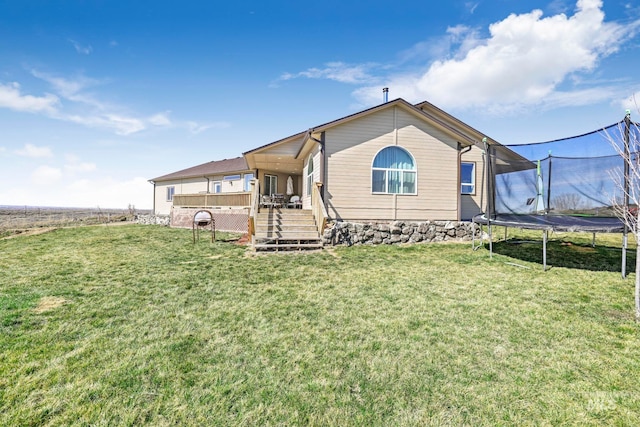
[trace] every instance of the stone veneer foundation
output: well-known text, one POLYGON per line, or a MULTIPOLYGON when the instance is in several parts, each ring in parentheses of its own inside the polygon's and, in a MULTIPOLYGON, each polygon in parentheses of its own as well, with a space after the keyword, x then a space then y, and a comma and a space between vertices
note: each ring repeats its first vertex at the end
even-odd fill
POLYGON ((469 222, 441 221, 410 222, 405 221, 394 221, 390 222, 378 223, 371 222, 367 223, 337 222, 331 224, 324 230, 323 241, 325 245, 386 244, 452 241, 471 241, 474 232, 477 238, 481 235, 479 225, 469 222))

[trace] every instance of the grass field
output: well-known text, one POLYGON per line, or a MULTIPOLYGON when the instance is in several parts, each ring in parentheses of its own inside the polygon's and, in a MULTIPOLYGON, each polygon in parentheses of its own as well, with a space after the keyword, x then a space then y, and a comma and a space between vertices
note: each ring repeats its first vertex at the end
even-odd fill
POLYGON ((486 250, 472 251, 469 244, 430 244, 407 246, 354 247, 304 254, 253 255, 227 235, 213 244, 205 239, 192 245, 190 231, 151 226, 65 228, 44 234, 0 240, 0 425, 334 425, 338 426, 513 425, 636 425, 640 416, 640 326, 633 321, 633 274, 627 280, 620 278, 618 240, 611 236, 592 249, 577 238, 571 245, 556 241, 549 244, 551 271, 541 272, 539 243, 498 244, 492 260, 486 250))

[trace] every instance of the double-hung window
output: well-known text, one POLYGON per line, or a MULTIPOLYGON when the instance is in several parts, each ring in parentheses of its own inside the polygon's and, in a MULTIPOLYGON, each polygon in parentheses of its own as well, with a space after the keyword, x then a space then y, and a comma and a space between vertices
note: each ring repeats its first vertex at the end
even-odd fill
POLYGON ((251 182, 252 182, 254 178, 254 174, 252 173, 248 173, 244 174, 244 191, 246 192, 251 191, 251 182))
POLYGON ((417 172, 414 160, 410 153, 402 148, 395 146, 391 146, 383 149, 375 156, 372 168, 372 192, 379 194, 417 194, 416 183, 416 176, 417 172))
POLYGON ((460 178, 461 186, 461 194, 466 194, 468 195, 475 194, 475 163, 461 163, 461 169, 460 167, 461 174, 460 178))

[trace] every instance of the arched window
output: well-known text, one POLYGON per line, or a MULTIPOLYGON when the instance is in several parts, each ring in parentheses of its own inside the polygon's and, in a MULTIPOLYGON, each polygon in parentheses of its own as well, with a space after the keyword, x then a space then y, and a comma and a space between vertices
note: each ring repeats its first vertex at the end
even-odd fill
POLYGON ((416 169, 414 160, 412 156, 408 151, 396 146, 391 146, 383 149, 375 156, 372 167, 372 193, 395 194, 416 194, 416 169))
POLYGON ((313 175, 314 167, 313 154, 311 154, 308 159, 307 168, 306 182, 307 184, 307 195, 311 195, 311 193, 313 182, 313 175))

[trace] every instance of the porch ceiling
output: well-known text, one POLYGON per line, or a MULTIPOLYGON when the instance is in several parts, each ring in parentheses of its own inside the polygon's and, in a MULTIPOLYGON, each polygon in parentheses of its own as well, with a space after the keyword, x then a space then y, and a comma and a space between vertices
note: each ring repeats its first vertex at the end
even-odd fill
POLYGON ((292 155, 276 154, 261 153, 259 154, 253 154, 253 162, 256 169, 263 170, 276 171, 286 173, 290 173, 301 174, 303 167, 303 159, 295 159, 292 155))

